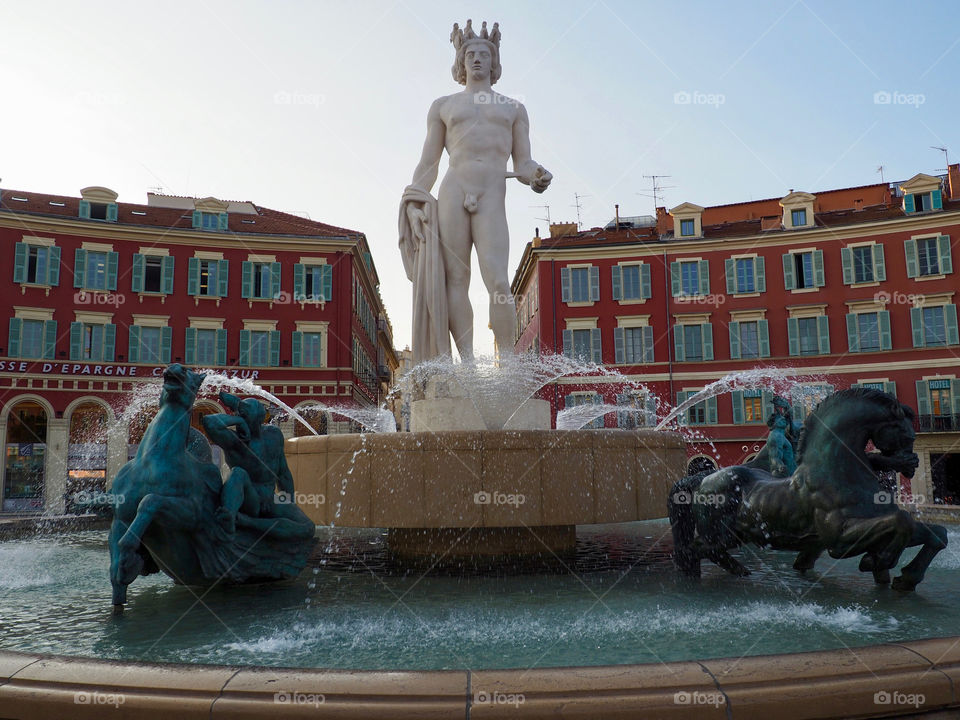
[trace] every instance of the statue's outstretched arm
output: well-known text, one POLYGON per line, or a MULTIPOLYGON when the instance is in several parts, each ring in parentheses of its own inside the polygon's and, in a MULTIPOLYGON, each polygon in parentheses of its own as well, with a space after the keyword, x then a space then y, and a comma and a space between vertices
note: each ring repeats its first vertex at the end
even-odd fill
POLYGON ((512 153, 515 173, 521 182, 530 186, 535 192, 542 193, 549 185, 552 179, 552 174, 532 159, 529 135, 529 121, 526 109, 522 104, 518 104, 518 111, 513 128, 513 144, 512 153))
POLYGON ((241 416, 221 413, 205 415, 200 419, 205 432, 212 442, 225 450, 235 450, 240 448, 242 444, 242 439, 238 433, 245 433, 249 438, 249 431, 245 422, 241 416), (239 432, 234 432, 229 429, 236 425, 239 432))
POLYGON ((440 114, 441 99, 437 99, 432 105, 428 113, 427 124, 427 136, 423 147, 421 159, 415 170, 412 182, 413 185, 428 191, 432 188, 437 179, 439 166, 445 144, 445 127, 440 114))

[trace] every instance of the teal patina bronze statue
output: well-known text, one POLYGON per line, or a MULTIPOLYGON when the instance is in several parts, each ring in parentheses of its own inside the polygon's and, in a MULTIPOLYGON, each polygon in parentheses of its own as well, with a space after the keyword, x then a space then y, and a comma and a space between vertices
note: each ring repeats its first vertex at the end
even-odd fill
MULTIPOLYGON (((800 571, 809 570, 825 550, 835 559, 862 556, 860 570, 873 573, 876 583, 890 583, 890 573, 907 547, 922 546, 913 560, 902 568, 902 574, 893 580, 895 590, 913 590, 922 579, 932 559, 948 545, 945 528, 920 522, 894 504, 889 493, 881 491, 877 473, 895 471, 912 478, 920 460, 914 452, 913 411, 892 396, 878 390, 859 388, 840 391, 826 398, 806 420, 799 440, 796 471, 782 479, 759 467, 733 466, 711 473, 686 477, 674 485, 667 505, 675 544, 675 561, 680 571, 699 576, 701 559, 709 559, 735 575, 747 575, 749 571, 728 553, 744 543, 800 552, 793 566, 800 571), (869 440, 879 452, 865 452, 869 440)), ((787 423, 773 419, 773 428, 785 432, 787 423)))
POLYGON ((148 426, 135 457, 123 466, 112 484, 114 518, 109 537, 114 611, 122 611, 129 585, 138 576, 162 571, 179 584, 209 586, 221 583, 252 583, 297 577, 315 542, 315 526, 293 502, 292 478, 284 460, 282 434, 276 427, 261 427, 265 412, 259 402, 222 394, 225 404, 239 415, 214 415, 204 419, 204 428, 224 450, 232 473, 225 484, 219 469, 213 462, 209 444, 202 434, 190 426, 190 412, 204 376, 175 363, 164 371, 158 413, 148 426), (283 493, 280 503, 273 500, 277 486, 283 493))

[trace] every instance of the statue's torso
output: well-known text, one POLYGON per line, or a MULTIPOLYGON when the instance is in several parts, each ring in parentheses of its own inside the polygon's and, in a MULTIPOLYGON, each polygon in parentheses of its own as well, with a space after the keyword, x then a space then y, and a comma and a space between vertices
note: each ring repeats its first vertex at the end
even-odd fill
POLYGON ((448 172, 461 176, 468 181, 487 183, 492 181, 505 182, 504 171, 513 145, 513 127, 519 111, 519 103, 496 93, 474 93, 462 92, 445 97, 441 109, 441 117, 447 130, 445 146, 450 156, 450 168, 448 172))

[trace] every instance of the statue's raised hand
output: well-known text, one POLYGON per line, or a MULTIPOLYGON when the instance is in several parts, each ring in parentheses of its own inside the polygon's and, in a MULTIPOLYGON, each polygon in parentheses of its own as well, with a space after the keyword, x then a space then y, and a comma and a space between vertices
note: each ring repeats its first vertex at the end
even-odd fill
POLYGON ((538 193, 544 192, 548 187, 553 177, 551 173, 541 166, 538 165, 532 174, 528 179, 528 183, 533 190, 538 193))

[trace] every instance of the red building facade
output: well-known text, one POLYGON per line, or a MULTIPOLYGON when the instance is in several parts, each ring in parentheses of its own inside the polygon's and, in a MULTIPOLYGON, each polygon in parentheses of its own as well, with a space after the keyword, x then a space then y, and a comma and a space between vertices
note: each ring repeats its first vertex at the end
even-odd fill
MULTIPOLYGON (((116 192, 91 186, 77 198, 7 190, 0 191, 0 257, 4 259, 2 309, 8 319, 0 331, 0 432, 4 442, 3 511, 68 510, 76 487, 102 488, 134 450, 147 418, 121 416, 138 392, 151 393, 164 367, 173 361, 254 382, 290 406, 378 406, 389 385, 397 360, 372 258, 364 234, 251 204, 150 194, 146 205, 117 202, 116 192)), ((351 429, 344 417, 314 410, 309 421, 319 433, 351 429)), ((197 414, 222 411, 215 397, 202 399, 197 414)), ((288 435, 308 431, 287 420, 280 423, 288 435)))
MULTIPOLYGON (((825 394, 855 385, 868 385, 890 392, 918 411, 916 447, 922 465, 903 499, 928 504, 960 505, 960 376, 957 371, 958 337, 955 239, 960 238, 960 166, 954 165, 942 178, 921 174, 899 185, 880 184, 811 194, 793 191, 783 198, 705 208, 687 202, 646 221, 630 222, 579 232, 574 225, 552 225, 550 238, 535 238, 526 248, 512 285, 517 301, 517 351, 577 355, 615 369, 646 388, 638 390, 612 378, 565 379, 546 392, 555 410, 584 403, 609 403, 624 408, 597 421, 609 427, 651 424, 660 399, 660 415, 724 375, 757 367, 785 368, 797 377, 787 390, 797 418, 803 418, 825 394)), ((704 441, 691 445, 691 468, 736 464, 749 458, 763 445, 770 392, 746 389, 724 394, 691 407, 682 421, 699 432, 704 441)))

